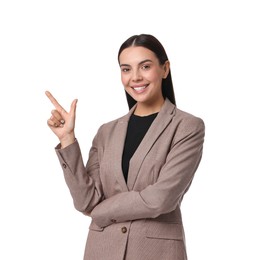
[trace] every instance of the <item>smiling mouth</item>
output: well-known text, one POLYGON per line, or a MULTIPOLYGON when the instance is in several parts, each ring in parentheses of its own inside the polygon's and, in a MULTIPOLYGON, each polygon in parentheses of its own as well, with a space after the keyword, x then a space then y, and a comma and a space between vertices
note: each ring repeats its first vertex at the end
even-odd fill
POLYGON ((131 87, 132 89, 138 93, 140 93, 144 91, 149 85, 149 84, 146 85, 134 87, 131 87))

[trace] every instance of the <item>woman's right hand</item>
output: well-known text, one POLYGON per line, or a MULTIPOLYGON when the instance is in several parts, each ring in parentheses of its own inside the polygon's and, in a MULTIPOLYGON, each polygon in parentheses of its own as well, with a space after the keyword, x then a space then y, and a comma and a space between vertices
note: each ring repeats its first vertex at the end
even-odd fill
POLYGON ((54 106, 56 108, 51 112, 52 116, 48 119, 47 123, 50 128, 56 135, 58 137, 61 144, 61 148, 63 148, 71 144, 75 141, 75 136, 74 132, 75 124, 76 111, 77 99, 73 100, 69 113, 65 111, 65 110, 57 101, 49 91, 44 92, 54 106))

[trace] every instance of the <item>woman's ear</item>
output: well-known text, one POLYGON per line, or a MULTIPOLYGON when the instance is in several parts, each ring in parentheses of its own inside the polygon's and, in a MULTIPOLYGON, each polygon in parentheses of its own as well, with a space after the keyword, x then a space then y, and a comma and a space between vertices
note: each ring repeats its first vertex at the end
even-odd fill
POLYGON ((163 77, 164 80, 168 75, 170 70, 170 62, 168 60, 164 63, 163 68, 164 72, 163 77))

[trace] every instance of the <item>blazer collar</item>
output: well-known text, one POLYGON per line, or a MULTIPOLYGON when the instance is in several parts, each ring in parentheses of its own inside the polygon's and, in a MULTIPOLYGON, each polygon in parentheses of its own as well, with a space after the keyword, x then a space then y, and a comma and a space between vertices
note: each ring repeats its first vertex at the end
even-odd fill
MULTIPOLYGON (((166 115, 170 115, 172 116, 175 110, 176 106, 172 103, 171 103, 169 99, 166 98, 164 103, 160 110, 158 115, 155 120, 159 117, 163 116, 164 118, 166 115)), ((130 118, 130 116, 134 113, 136 106, 135 104, 129 111, 127 114, 120 118, 118 120, 119 123, 128 122, 130 118)))
POLYGON ((121 167, 122 156, 126 135, 128 123, 130 117, 133 113, 137 105, 130 109, 129 113, 124 116, 118 120, 117 128, 118 140, 115 146, 115 155, 116 161, 115 168, 116 166, 115 174, 116 178, 124 191, 131 190, 133 189, 135 182, 139 173, 140 168, 145 157, 149 151, 160 135, 168 125, 171 121, 175 111, 175 106, 166 98, 164 103, 161 109, 144 137, 130 161, 127 184, 125 181, 121 167))

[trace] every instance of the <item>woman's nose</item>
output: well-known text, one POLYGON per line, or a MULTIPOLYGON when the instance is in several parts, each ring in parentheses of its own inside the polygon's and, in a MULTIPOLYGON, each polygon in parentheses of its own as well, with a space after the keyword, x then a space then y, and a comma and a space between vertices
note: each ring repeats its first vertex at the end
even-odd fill
POLYGON ((135 71, 133 71, 132 78, 133 81, 138 81, 142 80, 142 76, 140 72, 137 70, 135 71))

